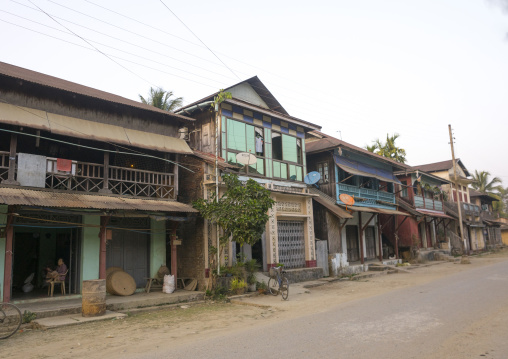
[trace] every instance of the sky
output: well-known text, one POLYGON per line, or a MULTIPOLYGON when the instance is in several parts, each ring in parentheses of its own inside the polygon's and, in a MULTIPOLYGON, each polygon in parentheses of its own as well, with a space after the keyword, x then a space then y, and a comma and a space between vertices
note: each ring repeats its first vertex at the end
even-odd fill
POLYGON ((508 131, 508 13, 501 0, 409 0, 257 1, 84 0, 1 0, 0 5, 0 61, 61 78, 135 100, 147 95, 150 87, 161 87, 183 97, 186 105, 257 74, 290 115, 321 126, 323 132, 362 148, 378 138, 384 140, 387 134, 399 134, 396 144, 407 151, 408 165, 418 165, 451 159, 448 125, 453 127, 455 153, 469 171, 488 171, 508 185, 508 163, 505 153, 508 131))

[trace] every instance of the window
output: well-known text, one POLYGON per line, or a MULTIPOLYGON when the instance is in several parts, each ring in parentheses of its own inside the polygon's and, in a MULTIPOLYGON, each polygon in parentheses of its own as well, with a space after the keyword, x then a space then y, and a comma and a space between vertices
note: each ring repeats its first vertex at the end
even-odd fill
POLYGON ((325 183, 329 183, 329 175, 328 162, 322 162, 317 164, 317 171, 320 175, 320 180, 319 182, 320 184, 325 183))
POLYGON ((402 186, 401 195, 403 197, 408 197, 408 194, 407 181, 401 181, 402 186))
MULTIPOLYGON (((263 129, 244 123, 230 119, 227 119, 227 146, 228 150, 227 155, 227 163, 237 164, 236 158, 236 154, 240 152, 246 152, 254 154, 258 157, 256 164, 249 165, 248 172, 251 174, 265 175, 264 165, 265 161, 263 160, 265 149, 263 133, 263 129)), ((245 167, 240 170, 245 172, 245 167)))
POLYGON ((349 174, 351 173, 346 172, 340 168, 338 168, 339 172, 339 181, 340 183, 349 185, 356 186, 356 176, 349 174))

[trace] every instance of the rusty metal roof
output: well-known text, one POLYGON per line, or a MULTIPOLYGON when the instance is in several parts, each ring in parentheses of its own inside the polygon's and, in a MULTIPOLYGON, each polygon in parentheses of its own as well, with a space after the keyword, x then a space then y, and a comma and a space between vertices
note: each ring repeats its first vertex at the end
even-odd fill
POLYGON ((132 100, 110 93, 51 76, 41 73, 6 63, 0 61, 0 75, 2 75, 30 82, 36 84, 85 96, 90 97, 109 102, 115 103, 153 112, 164 114, 179 120, 188 121, 196 121, 192 118, 159 109, 155 107, 132 100))
POLYGON ((198 211, 189 205, 175 201, 158 199, 135 198, 106 195, 82 193, 71 193, 8 187, 0 187, 0 203, 10 205, 40 206, 45 207, 75 208, 88 209, 115 210, 134 210, 164 212, 178 212, 197 213, 198 211))

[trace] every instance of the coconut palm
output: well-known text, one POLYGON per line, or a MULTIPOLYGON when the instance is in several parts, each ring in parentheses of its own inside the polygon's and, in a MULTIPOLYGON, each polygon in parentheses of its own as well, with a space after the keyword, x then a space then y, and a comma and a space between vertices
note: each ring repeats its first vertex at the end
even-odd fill
POLYGON ((473 181, 471 185, 474 189, 480 192, 491 194, 499 190, 500 185, 502 182, 500 178, 496 177, 489 181, 489 177, 492 175, 487 171, 480 171, 476 170, 472 177, 473 181))
POLYGON ((148 98, 146 100, 143 96, 139 95, 141 102, 158 108, 167 111, 171 112, 182 106, 183 102, 183 97, 171 98, 174 95, 172 91, 166 91, 161 88, 155 88, 151 87, 148 98))
POLYGON ((403 148, 398 148, 395 144, 396 139, 401 135, 396 133, 391 136, 387 133, 386 142, 382 142, 377 138, 370 147, 368 144, 365 148, 369 151, 388 158, 401 163, 406 163, 406 152, 403 148))

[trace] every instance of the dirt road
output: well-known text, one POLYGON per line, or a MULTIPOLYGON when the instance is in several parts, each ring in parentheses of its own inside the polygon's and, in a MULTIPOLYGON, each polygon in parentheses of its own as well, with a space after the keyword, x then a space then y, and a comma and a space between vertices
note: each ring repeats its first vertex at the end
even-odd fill
MULTIPOLYGON (((121 320, 108 321, 48 330, 28 330, 0 343, 0 358, 41 358, 60 357, 85 358, 106 357, 110 358, 137 357, 166 357, 171 348, 187 348, 191 343, 196 347, 207 340, 253 330, 261 331, 278 323, 286 322, 314 314, 325 314, 339 306, 366 298, 373 298, 391 291, 402 291, 408 288, 424 285, 463 272, 508 261, 508 249, 494 254, 471 258, 471 264, 459 264, 447 263, 414 269, 410 273, 383 275, 359 281, 335 282, 324 286, 308 289, 296 286, 290 288, 290 301, 282 301, 280 297, 262 296, 247 299, 237 304, 226 304, 208 303, 190 306, 183 305, 171 310, 164 309, 131 315, 121 320)), ((471 332, 477 333, 486 323, 475 322, 471 332)), ((458 341, 442 342, 443 350, 448 346, 450 350, 458 341)), ((508 312, 488 322, 503 321, 508 312)), ((423 324, 433 326, 432 322, 425 323, 425 318, 416 318, 422 320, 423 324)), ((461 332, 457 336, 468 335, 461 332)), ((357 331, 365 330, 358 326, 357 331)), ((187 357, 194 356, 190 352, 187 357)))

